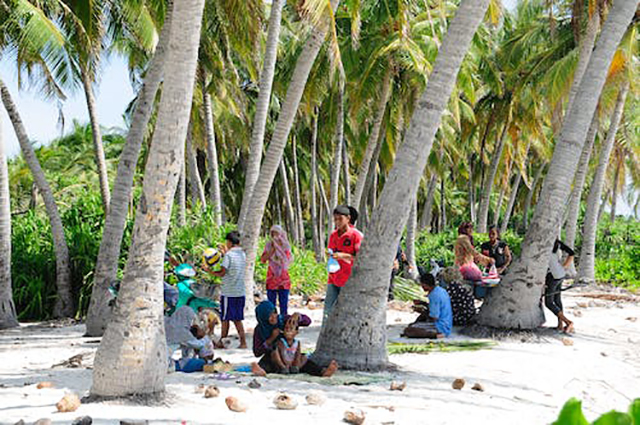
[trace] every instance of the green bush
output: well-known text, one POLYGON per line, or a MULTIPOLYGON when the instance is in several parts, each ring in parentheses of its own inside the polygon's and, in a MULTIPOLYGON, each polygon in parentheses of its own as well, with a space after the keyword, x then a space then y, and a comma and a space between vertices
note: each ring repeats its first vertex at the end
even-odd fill
MULTIPOLYGON (((640 399, 635 399, 630 406, 628 413, 613 411, 604 414, 594 421, 592 425, 640 425, 640 399)), ((588 425, 589 423, 586 419, 582 411, 582 402, 573 398, 566 402, 561 411, 558 418, 552 425, 588 425)))
POLYGON ((628 219, 618 218, 612 225, 607 219, 600 222, 596 244, 596 254, 595 271, 597 280, 628 288, 640 288, 640 222, 630 218, 628 219))

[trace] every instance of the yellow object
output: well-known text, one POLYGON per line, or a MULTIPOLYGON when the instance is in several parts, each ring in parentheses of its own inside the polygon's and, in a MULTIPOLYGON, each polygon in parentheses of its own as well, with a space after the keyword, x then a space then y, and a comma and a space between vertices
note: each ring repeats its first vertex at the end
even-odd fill
POLYGON ((221 260, 222 259, 222 255, 217 249, 213 248, 206 248, 203 254, 203 264, 204 264, 209 267, 213 267, 217 265, 221 260))

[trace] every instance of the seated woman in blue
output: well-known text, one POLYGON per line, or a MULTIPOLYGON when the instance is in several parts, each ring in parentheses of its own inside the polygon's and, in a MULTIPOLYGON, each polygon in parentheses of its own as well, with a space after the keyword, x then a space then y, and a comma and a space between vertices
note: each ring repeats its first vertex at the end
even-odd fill
POLYGON ((450 298, 448 292, 443 288, 437 285, 433 276, 429 273, 423 273, 420 277, 420 282, 423 289, 428 295, 429 302, 428 311, 428 322, 433 325, 437 334, 437 338, 442 338, 450 336, 453 323, 453 316, 450 298))

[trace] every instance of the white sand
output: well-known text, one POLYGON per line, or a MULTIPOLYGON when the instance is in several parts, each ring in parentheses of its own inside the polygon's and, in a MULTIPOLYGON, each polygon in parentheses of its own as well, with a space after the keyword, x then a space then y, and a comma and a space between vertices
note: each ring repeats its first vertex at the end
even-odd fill
MULTIPOLYGON (((280 424, 340 424, 345 410, 354 407, 362 408, 367 414, 366 424, 459 424, 474 423, 511 424, 518 423, 543 424, 553 422, 566 399, 573 397, 583 400, 583 407, 589 421, 611 409, 626 410, 633 398, 640 396, 640 320, 634 322, 626 318, 640 318, 639 304, 586 299, 575 292, 566 294, 564 298, 570 318, 579 310, 583 316, 575 318, 577 332, 572 338, 574 346, 564 346, 561 335, 550 332, 539 342, 501 342, 491 349, 462 352, 394 355, 389 359, 398 366, 398 371, 381 376, 408 382, 404 392, 389 391, 389 382, 358 386, 330 386, 293 380, 259 378, 262 388, 253 390, 246 387, 251 377, 243 376, 237 380, 217 381, 202 373, 168 375, 166 381, 168 400, 164 406, 147 407, 132 405, 97 403, 83 405, 74 413, 56 413, 55 403, 67 392, 75 392, 82 397, 88 393, 91 384, 92 370, 84 368, 51 367, 73 355, 87 353, 83 365, 90 365, 97 346, 95 338, 83 338, 84 326, 50 327, 39 325, 24 325, 19 329, 0 332, 0 423, 12 424, 22 418, 28 423, 41 418, 49 418, 55 423, 69 423, 79 416, 90 415, 97 424, 118 423, 119 419, 148 420, 153 423, 280 424), (271 402, 281 389, 292 396, 300 403, 295 411, 278 411, 271 402), (200 383, 215 384, 221 389, 221 397, 206 400, 193 390, 200 383), (247 413, 235 413, 228 410, 223 399, 229 395, 236 396, 249 405, 247 413), (308 406, 303 398, 312 390, 323 392, 328 399, 324 406, 308 406), (468 383, 461 391, 453 390, 450 383, 459 376, 468 383), (36 384, 41 381, 52 381, 55 388, 37 390, 36 384), (471 391, 474 382, 484 385, 485 392, 471 391), (576 303, 590 305, 577 308, 576 303)), ((416 316, 412 313, 390 310, 388 316, 390 340, 397 339, 402 327, 416 316)), ((305 347, 312 346, 318 335, 321 310, 299 310, 314 318, 314 326, 302 330, 300 337, 305 347)), ((216 354, 233 363, 247 363, 254 360, 249 350, 218 350, 216 354)), ((547 324, 555 325, 555 319, 547 324)))

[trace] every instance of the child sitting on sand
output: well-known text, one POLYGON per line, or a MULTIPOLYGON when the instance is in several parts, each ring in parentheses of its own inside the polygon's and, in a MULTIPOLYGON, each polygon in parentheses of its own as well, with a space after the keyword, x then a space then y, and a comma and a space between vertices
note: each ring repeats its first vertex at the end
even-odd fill
POLYGON ((205 360, 207 362, 212 362, 214 358, 214 345, 210 337, 206 334, 205 329, 201 327, 194 324, 191 328, 191 333, 199 340, 200 346, 197 350, 197 354, 198 358, 205 360))
POLYGON ((280 369, 280 373, 285 374, 292 374, 299 373, 302 362, 301 345, 299 341, 295 339, 298 334, 298 324, 290 321, 290 322, 286 324, 283 334, 278 341, 276 345, 277 349, 272 351, 272 360, 280 369))

